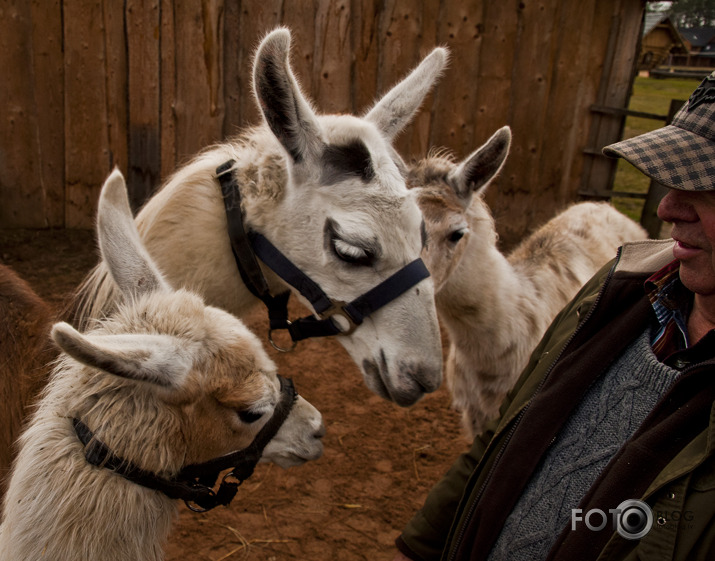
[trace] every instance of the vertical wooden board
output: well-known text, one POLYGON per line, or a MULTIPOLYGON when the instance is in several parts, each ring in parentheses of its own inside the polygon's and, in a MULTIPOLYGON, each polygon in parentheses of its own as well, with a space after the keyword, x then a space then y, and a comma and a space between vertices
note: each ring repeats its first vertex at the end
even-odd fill
POLYGON ((177 160, 182 162, 203 148, 221 139, 223 128, 223 92, 221 71, 222 53, 221 21, 223 9, 223 2, 219 0, 186 0, 175 4, 175 38, 174 47, 176 55, 176 95, 175 108, 177 160))
MULTIPOLYGON (((513 139, 510 157, 518 166, 522 186, 538 188, 525 195, 521 205, 524 212, 510 222, 512 228, 518 230, 538 221, 539 210, 552 198, 552 194, 546 192, 547 186, 541 184, 538 174, 539 154, 542 148, 543 129, 549 124, 544 109, 550 85, 551 69, 551 40, 553 36, 555 25, 553 18, 553 2, 547 3, 526 2, 521 4, 518 14, 519 28, 513 71, 511 116, 513 139)), ((517 196, 510 203, 517 203, 517 196)))
POLYGON ((318 0, 313 0, 309 2, 304 2, 299 9, 290 9, 293 4, 287 3, 283 11, 280 23, 291 31, 291 45, 289 61, 294 74, 300 85, 302 92, 312 101, 316 102, 316 108, 318 112, 325 112, 325 109, 317 97, 319 85, 315 79, 320 73, 315 67, 321 63, 316 62, 316 53, 319 53, 319 44, 317 43, 319 35, 318 11, 323 4, 330 3, 331 0, 325 2, 318 0))
POLYGON ((507 243, 521 238, 523 234, 551 217, 561 205, 556 202, 555 186, 544 183, 539 175, 541 154, 544 149, 543 138, 544 131, 557 116, 557 108, 547 109, 547 99, 552 85, 553 45, 554 36, 558 34, 555 17, 557 2, 541 3, 521 3, 518 15, 518 39, 513 71, 511 117, 513 137, 512 151, 510 155, 512 165, 516 165, 519 172, 520 188, 511 192, 511 196, 501 203, 508 205, 511 218, 502 227, 500 234, 507 243))
POLYGON ((616 47, 613 53, 613 60, 610 66, 610 74, 605 89, 604 100, 606 104, 613 106, 624 107, 628 99, 638 56, 637 47, 641 30, 640 24, 643 11, 642 1, 638 0, 619 0, 614 2, 613 10, 618 19, 619 24, 616 47))
POLYGON ((42 193, 42 208, 43 220, 36 226, 64 227, 64 126, 63 103, 62 24, 61 6, 59 0, 49 2, 32 3, 32 32, 33 56, 31 73, 34 82, 32 103, 36 109, 37 121, 36 133, 37 137, 35 164, 39 164, 39 187, 42 193))
POLYGON ((127 66, 129 99, 128 116, 128 140, 129 156, 127 178, 130 203, 135 211, 150 197, 159 181, 161 164, 160 141, 161 134, 160 127, 160 13, 159 1, 128 0, 125 5, 128 62, 127 66))
MULTIPOLYGON (((594 35, 599 32, 607 38, 599 44, 601 56, 599 60, 598 88, 594 98, 596 104, 617 107, 625 107, 628 98, 629 89, 637 55, 636 49, 640 28, 635 26, 635 22, 640 22, 644 7, 639 0, 621 0, 612 2, 611 9, 594 17, 594 35)), ((624 118, 619 116, 590 114, 588 147, 599 151, 604 146, 619 139, 622 131, 624 118)), ((591 189, 601 190, 607 188, 612 182, 616 165, 616 161, 597 154, 584 161, 583 176, 583 185, 587 185, 591 189)), ((591 52, 592 57, 597 56, 591 52)))
POLYGON ((555 31, 551 85, 545 108, 549 115, 548 126, 544 128, 539 166, 539 176, 543 185, 548 185, 559 203, 576 200, 579 183, 580 163, 585 143, 584 136, 589 115, 588 106, 591 102, 580 93, 582 85, 590 79, 590 69, 582 62, 588 58, 589 42, 581 40, 585 36, 583 26, 590 25, 582 15, 593 10, 596 0, 584 0, 578 4, 561 2, 555 17, 555 31))
POLYGON ((62 100, 61 29, 61 15, 58 3, 51 3, 41 10, 34 4, 23 2, 5 2, 0 8, 0 61, 4 71, 3 86, 0 90, 0 114, 2 118, 3 133, 0 144, 0 227, 54 227, 64 225, 64 204, 62 100))
POLYGON ((458 154, 466 154, 474 148, 475 133, 474 109, 476 98, 476 91, 479 86, 477 80, 483 37, 480 30, 483 25, 483 2, 464 3, 452 2, 442 2, 437 33, 438 42, 447 45, 454 55, 445 81, 440 84, 434 107, 435 115, 433 126, 432 140, 436 144, 448 147, 458 154))
POLYGON ((420 31, 419 25, 420 17, 415 17, 416 9, 413 3, 407 0, 389 0, 384 2, 380 18, 378 32, 385 42, 379 61, 379 66, 377 86, 377 96, 382 95, 390 89, 410 70, 414 67, 419 60, 419 49, 421 42, 418 36, 420 31))
POLYGON ((43 206, 42 193, 37 187, 40 174, 32 168, 26 154, 36 152, 35 146, 37 142, 35 131, 37 120, 36 111, 31 102, 34 97, 31 76, 25 69, 31 66, 32 40, 32 20, 30 6, 20 0, 11 4, 5 3, 0 10, 0 62, 4 71, 4 84, 0 91, 0 108, 2 117, 3 133, 0 139, 0 152, 2 159, 0 169, 0 226, 5 227, 31 226, 40 224, 44 218, 41 210, 43 206))
POLYGON ((224 44, 223 35, 224 0, 202 0, 203 42, 204 49, 203 56, 207 72, 207 81, 209 89, 209 107, 212 124, 212 141, 222 140, 223 123, 225 112, 223 81, 224 55, 223 48, 224 44))
MULTIPOLYGON (((448 66, 434 85, 431 93, 426 97, 412 123, 405 132, 405 156, 410 160, 424 157, 430 148, 431 134, 434 119, 438 109, 437 101, 439 96, 449 92, 450 77, 452 77, 450 60, 448 66)), ((417 25, 420 31, 418 36, 420 40, 419 61, 430 53, 436 46, 445 46, 444 42, 438 39, 438 25, 441 2, 423 2, 420 11, 416 5, 414 18, 420 18, 417 25)))
POLYGON ((128 135, 127 131, 129 95, 128 88, 127 65, 127 33, 125 17, 123 6, 115 2, 106 2, 104 6, 104 35, 106 55, 106 106, 108 125, 110 166, 117 166, 128 177, 128 135))
MULTIPOLYGON (((460 87, 473 87, 475 91, 474 104, 469 114, 474 128, 473 145, 460 148, 459 158, 465 157, 481 145, 499 128, 505 125, 513 125, 511 106, 518 101, 513 98, 512 89, 513 67, 517 46, 517 18, 518 2, 508 2, 483 2, 483 16, 477 28, 481 43, 476 77, 472 83, 464 83, 460 87)), ((512 218, 511 207, 515 194, 524 189, 523 182, 518 160, 510 156, 507 160, 502 171, 486 192, 485 197, 496 219, 496 224, 501 236, 505 226, 512 218)))
MULTIPOLYGON (((430 148, 430 139, 434 116, 438 109, 437 99, 439 99, 439 94, 449 90, 445 83, 449 77, 449 65, 432 86, 431 92, 426 96, 413 120, 401 135, 401 144, 404 155, 408 161, 424 157, 430 148)), ((414 5, 411 13, 404 13, 403 17, 406 21, 408 17, 416 30, 416 39, 417 57, 412 66, 418 64, 438 46, 446 46, 444 42, 438 39, 438 24, 440 12, 440 2, 425 2, 414 5)), ((408 68, 400 78, 413 69, 408 68)))
POLYGON ((352 46, 350 32, 350 0, 325 0, 318 3, 315 18, 315 34, 312 40, 313 52, 312 95, 321 113, 345 113, 350 111, 351 105, 352 46))
MULTIPOLYGON (((595 16, 604 14, 597 7, 597 2, 595 6, 589 6, 588 17, 583 20, 581 41, 588 42, 590 47, 584 59, 584 65, 592 70, 584 79, 579 86, 579 95, 583 99, 595 104, 601 104, 599 97, 599 86, 603 79, 603 70, 605 53, 608 40, 612 35, 610 28, 612 17, 610 11, 605 12, 606 24, 595 16)), ((593 151, 596 147, 600 117, 589 111, 585 117, 588 133, 584 136, 586 149, 593 151)), ((588 189, 588 180, 591 176, 594 164, 599 157, 598 155, 584 154, 582 160, 582 187, 588 189)))
POLYGON ((171 0, 161 0, 160 55, 160 119, 161 164, 160 173, 163 182, 176 168, 178 163, 177 159, 176 116, 176 92, 177 88, 176 67, 175 3, 171 0))
POLYGON ((384 46, 384 41, 379 32, 380 0, 353 0, 351 8, 352 20, 352 45, 354 56, 352 83, 352 112, 363 113, 370 108, 375 98, 377 89, 378 63, 381 51, 384 46))
MULTIPOLYGON (((376 100, 387 92, 413 69, 419 61, 422 43, 421 34, 421 9, 416 8, 414 3, 407 0, 389 0, 383 3, 383 11, 380 15, 378 32, 384 44, 380 52, 377 81, 376 100)), ((402 155, 409 155, 411 137, 403 130, 393 144, 402 155)))
POLYGON ((470 82, 465 82, 461 87, 472 87, 476 93, 471 114, 475 129, 475 145, 465 147, 465 152, 470 152, 483 142, 497 129, 511 123, 511 108, 515 102, 512 91, 512 81, 514 77, 513 67, 518 43, 518 22, 517 18, 518 2, 483 2, 483 15, 476 29, 481 43, 476 77, 470 82))
POLYGON ((241 38, 238 33, 241 17, 241 1, 228 1, 224 6, 223 29, 223 47, 224 55, 223 78, 223 91, 225 110, 225 116, 223 126, 223 138, 235 136, 241 125, 241 118, 239 101, 241 97, 250 95, 249 91, 241 92, 241 79, 237 72, 238 68, 235 63, 238 53, 241 49, 241 38))
POLYGON ((66 205, 65 210, 65 225, 71 228, 93 228, 96 204, 103 180, 110 170, 111 162, 108 138, 108 121, 106 111, 106 58, 103 27, 103 4, 96 0, 78 0, 64 3, 65 126, 66 205))
POLYGON ((241 16, 238 34, 240 38, 241 48, 240 52, 226 54, 227 66, 233 66, 231 75, 238 81, 239 95, 239 110, 238 115, 241 124, 260 124, 260 113, 252 92, 252 69, 254 54, 262 38, 281 23, 283 8, 283 0, 249 0, 241 3, 241 16))

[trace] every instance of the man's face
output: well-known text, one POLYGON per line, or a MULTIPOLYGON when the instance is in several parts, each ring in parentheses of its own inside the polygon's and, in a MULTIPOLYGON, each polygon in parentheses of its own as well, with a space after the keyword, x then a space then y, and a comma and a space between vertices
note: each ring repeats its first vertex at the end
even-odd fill
POLYGON ((658 215, 661 220, 672 223, 672 236, 676 243, 673 251, 674 257, 680 261, 680 277, 684 285, 692 291, 703 296, 715 294, 715 191, 686 191, 670 189, 658 207, 658 215))

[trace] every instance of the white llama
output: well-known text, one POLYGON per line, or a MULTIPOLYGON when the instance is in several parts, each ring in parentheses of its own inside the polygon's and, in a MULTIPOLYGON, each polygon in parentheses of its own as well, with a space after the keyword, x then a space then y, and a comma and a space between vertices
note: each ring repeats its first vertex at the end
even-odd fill
MULTIPOLYGON (((106 560, 162 560, 164 543, 176 513, 176 502, 164 493, 133 482, 109 468, 90 464, 86 456, 101 441, 125 467, 131 465, 170 483, 187 467, 248 447, 262 428, 271 422, 274 409, 283 404, 276 369, 255 336, 238 320, 222 310, 206 306, 198 296, 183 289, 172 291, 142 246, 133 220, 122 175, 115 171, 104 185, 99 204, 98 231, 101 253, 123 297, 114 314, 83 335, 65 323, 54 324, 52 337, 63 352, 24 435, 5 499, 0 536, 0 559, 29 561, 106 560), (94 433, 85 449, 75 418, 94 433)), ((299 396, 279 431, 263 452, 263 459, 287 467, 321 456, 324 428, 319 412, 299 396)))
POLYGON ((497 416, 501 402, 526 364, 531 353, 553 318, 591 276, 616 255, 617 248, 626 241, 645 239, 648 235, 641 227, 606 203, 583 202, 571 206, 534 232, 506 257, 498 249, 494 220, 481 195, 507 157, 511 138, 509 127, 498 130, 481 148, 457 165, 445 154, 428 157, 413 167, 408 182, 415 187, 425 219, 428 241, 423 256, 435 282, 437 310, 449 337, 450 347, 445 372, 455 408, 462 412, 464 430, 470 438, 482 431, 486 421, 497 416))
MULTIPOLYGON (((136 219, 143 243, 170 283, 197 291, 209 303, 242 317, 259 300, 247 289, 237 268, 227 230, 226 212, 216 168, 233 160, 231 175, 236 182, 246 229, 263 235, 298 268, 319 285, 332 302, 332 309, 323 313, 291 286, 260 262, 272 295, 292 290, 316 316, 335 323, 338 338, 360 369, 370 390, 405 407, 414 403, 426 392, 436 391, 441 382, 442 361, 432 281, 427 277, 371 314, 359 325, 348 328, 346 312, 330 315, 420 258, 422 217, 414 196, 406 187, 404 164, 390 142, 411 119, 445 66, 447 51, 438 47, 361 118, 349 115, 318 115, 301 92, 289 64, 290 33, 280 28, 264 38, 255 55, 253 88, 264 122, 234 140, 211 147, 180 169, 140 211, 136 219)), ((99 317, 111 307, 113 289, 103 264, 84 282, 79 310, 80 317, 99 317)))

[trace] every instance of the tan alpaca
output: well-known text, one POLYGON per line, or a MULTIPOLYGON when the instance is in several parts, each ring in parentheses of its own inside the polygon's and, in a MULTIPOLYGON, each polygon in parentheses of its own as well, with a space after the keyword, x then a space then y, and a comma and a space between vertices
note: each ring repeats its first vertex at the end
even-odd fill
POLYGON ((455 408, 462 412, 464 430, 470 438, 482 431, 486 421, 496 416, 503 398, 515 383, 529 356, 553 318, 595 272, 616 255, 617 248, 626 241, 645 239, 647 234, 640 226, 605 203, 581 202, 568 208, 533 233, 506 257, 498 250, 494 220, 482 197, 485 188, 500 169, 508 153, 511 135, 507 126, 495 133, 487 143, 458 165, 445 155, 429 157, 418 163, 410 172, 409 183, 414 186, 424 215, 428 242, 422 256, 434 279, 438 314, 449 335, 450 347, 445 372, 455 408))
MULTIPOLYGON (((160 492, 135 484, 109 469, 92 465, 85 460, 85 449, 73 427, 73 419, 79 419, 117 456, 161 477, 171 479, 184 467, 246 448, 271 416, 280 396, 276 368, 254 335, 238 320, 222 310, 206 306, 194 292, 171 290, 142 246, 129 207, 123 178, 117 171, 107 179, 99 201, 98 234, 103 257, 123 299, 113 314, 84 335, 62 322, 52 328, 52 337, 63 351, 29 425, 23 435, 5 499, 0 536, 0 559, 4 561, 131 560, 163 560, 163 546, 176 512, 176 502, 160 492)), ((277 434, 264 450, 263 459, 287 467, 321 456, 324 429, 319 412, 300 397, 277 434)))

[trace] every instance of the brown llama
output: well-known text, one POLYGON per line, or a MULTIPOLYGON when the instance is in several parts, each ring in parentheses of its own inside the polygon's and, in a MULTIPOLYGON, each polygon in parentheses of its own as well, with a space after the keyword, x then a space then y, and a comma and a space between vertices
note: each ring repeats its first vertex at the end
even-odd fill
POLYGON ((46 365, 56 354, 49 337, 53 316, 52 310, 34 291, 29 284, 8 266, 0 265, 0 405, 0 498, 4 492, 6 480, 15 451, 14 447, 26 417, 27 408, 34 400, 40 389, 45 385, 48 369, 46 365))

